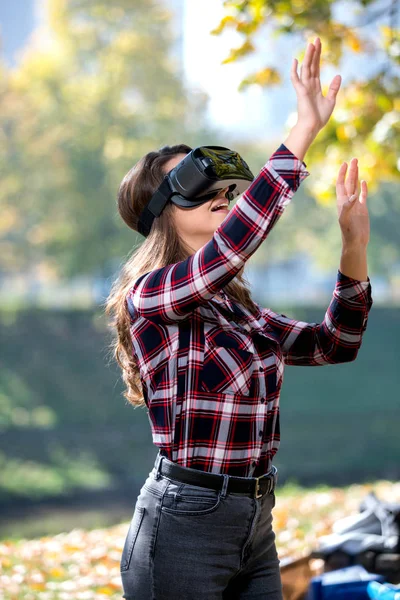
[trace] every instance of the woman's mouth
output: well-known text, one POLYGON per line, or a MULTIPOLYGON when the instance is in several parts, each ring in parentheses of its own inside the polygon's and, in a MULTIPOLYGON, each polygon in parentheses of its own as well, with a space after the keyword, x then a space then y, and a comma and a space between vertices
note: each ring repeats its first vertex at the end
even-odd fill
POLYGON ((230 209, 229 208, 225 203, 223 206, 222 204, 219 208, 215 208, 211 209, 211 212, 222 212, 226 213, 229 212, 230 209))

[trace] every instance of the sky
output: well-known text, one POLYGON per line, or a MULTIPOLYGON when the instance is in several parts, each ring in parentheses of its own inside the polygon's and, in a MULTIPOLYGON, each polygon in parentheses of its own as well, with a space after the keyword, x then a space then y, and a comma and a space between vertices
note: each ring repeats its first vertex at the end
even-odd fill
MULTIPOLYGON (((234 130, 242 136, 254 135, 260 137, 281 131, 290 111, 295 110, 295 96, 290 97, 282 88, 268 91, 253 85, 245 91, 238 93, 238 85, 245 76, 263 66, 263 56, 273 61, 277 52, 281 52, 282 44, 268 39, 267 28, 264 28, 264 39, 259 40, 257 47, 260 51, 257 56, 247 57, 235 63, 222 65, 222 60, 227 57, 230 48, 237 47, 243 42, 242 36, 232 29, 227 29, 218 36, 210 35, 210 31, 217 26, 226 13, 222 3, 214 0, 185 0, 184 12, 183 39, 184 56, 183 61, 185 78, 191 85, 207 92, 210 96, 209 109, 209 118, 212 123, 217 125, 222 129, 234 130)), ((284 48, 282 65, 289 65, 286 71, 290 70, 290 53, 284 48)))

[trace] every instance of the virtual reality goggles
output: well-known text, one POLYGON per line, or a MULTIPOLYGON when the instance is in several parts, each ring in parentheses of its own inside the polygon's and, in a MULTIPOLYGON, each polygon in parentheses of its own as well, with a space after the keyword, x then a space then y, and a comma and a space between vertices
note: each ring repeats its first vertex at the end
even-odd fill
POLYGON ((194 149, 168 173, 141 213, 138 224, 138 232, 147 237, 154 219, 160 215, 169 200, 181 208, 192 208, 210 200, 217 195, 225 188, 230 186, 226 196, 229 201, 246 191, 254 177, 247 164, 237 152, 221 146, 202 146, 194 149))

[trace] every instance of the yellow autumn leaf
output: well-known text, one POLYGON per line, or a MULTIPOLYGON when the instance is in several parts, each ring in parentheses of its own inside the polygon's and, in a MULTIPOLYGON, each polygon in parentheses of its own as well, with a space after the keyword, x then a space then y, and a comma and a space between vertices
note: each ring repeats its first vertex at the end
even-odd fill
POLYGON ((62 569, 55 567, 50 570, 49 573, 50 576, 56 578, 64 577, 65 575, 65 571, 62 569))
POLYGON ((245 78, 240 84, 238 89, 241 91, 250 85, 256 84, 262 86, 271 85, 275 85, 281 83, 281 78, 279 73, 275 68, 267 67, 245 78))
POLYGON ((267 6, 265 0, 253 0, 250 4, 248 8, 253 20, 258 21, 260 21, 265 15, 267 8, 267 6))
POLYGON ((109 596, 113 595, 114 594, 114 590, 109 587, 102 587, 97 589, 97 593, 102 594, 109 596))
POLYGON ((347 141, 348 137, 346 131, 346 126, 344 125, 339 125, 336 129, 336 134, 339 141, 347 141))
POLYGON ((395 33, 392 28, 386 25, 379 25, 378 27, 386 44, 395 36, 395 33))
POLYGON ((35 590, 45 590, 47 586, 46 582, 31 582, 29 585, 30 589, 35 590))
POLYGON ((242 33, 246 35, 250 35, 256 31, 258 27, 258 23, 255 21, 248 22, 242 21, 237 23, 236 30, 240 33, 242 33))
POLYGON ((244 56, 254 51, 255 49, 253 45, 250 41, 246 40, 240 47, 232 49, 229 56, 220 63, 225 64, 233 62, 239 58, 244 56))
POLYGON ((226 15, 221 21, 217 27, 210 31, 211 36, 212 35, 219 35, 224 30, 227 25, 232 26, 236 25, 237 21, 236 18, 230 15, 226 15))
POLYGON ((364 47, 362 40, 353 32, 349 31, 347 31, 345 36, 344 37, 344 41, 347 46, 351 48, 354 52, 358 53, 362 51, 364 47))
POLYGON ((392 109, 392 103, 391 99, 386 96, 382 94, 380 94, 376 97, 376 101, 380 109, 384 112, 390 112, 392 109))

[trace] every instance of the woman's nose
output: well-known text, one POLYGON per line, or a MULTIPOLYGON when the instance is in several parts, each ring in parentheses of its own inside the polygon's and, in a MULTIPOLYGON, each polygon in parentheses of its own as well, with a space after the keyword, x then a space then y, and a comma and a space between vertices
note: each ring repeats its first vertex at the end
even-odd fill
POLYGON ((224 197, 226 196, 226 194, 229 190, 230 189, 229 186, 225 188, 223 188, 225 189, 221 191, 220 195, 224 197))

